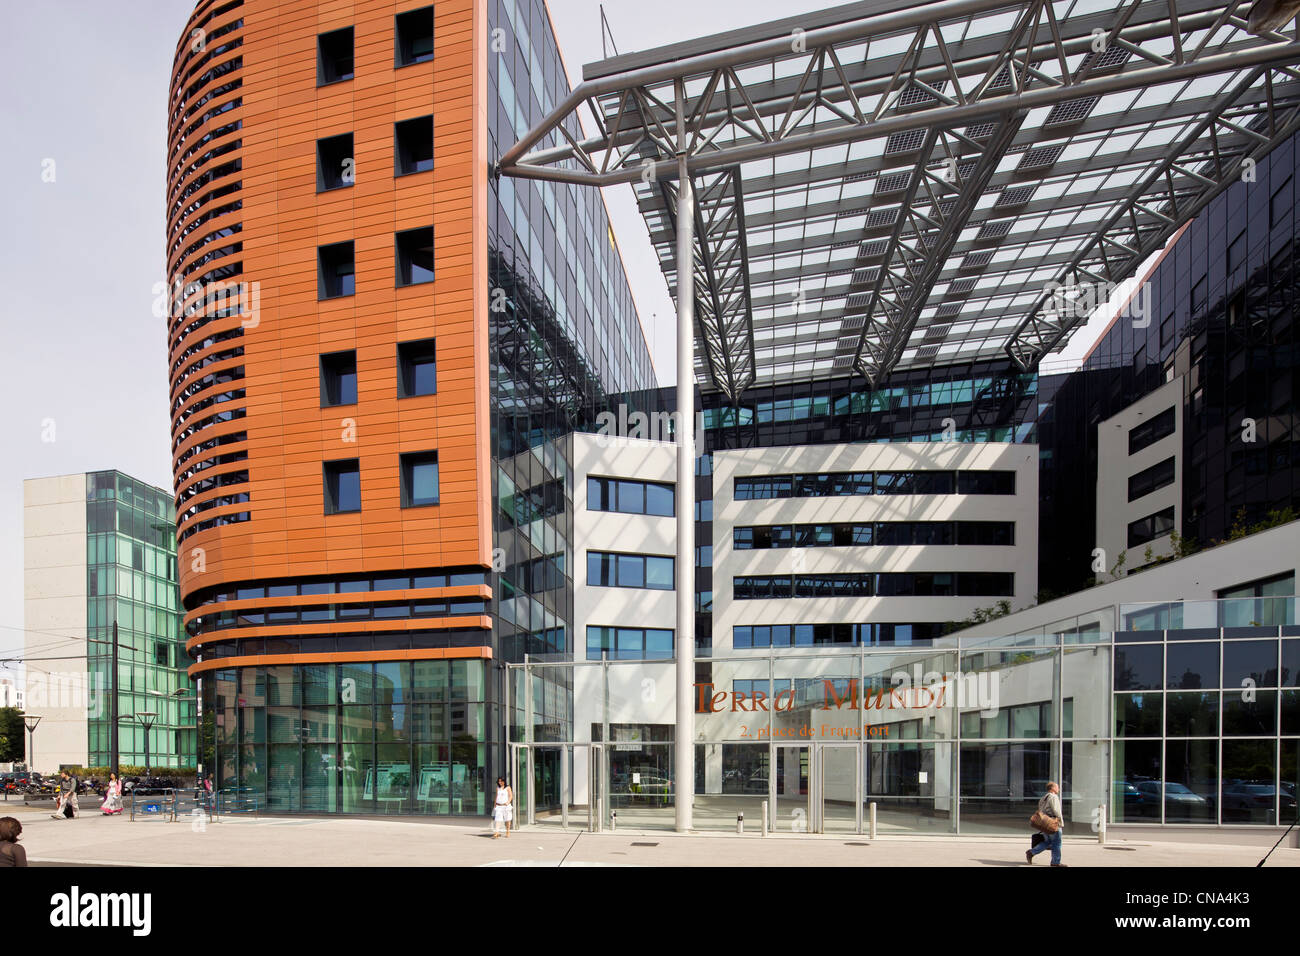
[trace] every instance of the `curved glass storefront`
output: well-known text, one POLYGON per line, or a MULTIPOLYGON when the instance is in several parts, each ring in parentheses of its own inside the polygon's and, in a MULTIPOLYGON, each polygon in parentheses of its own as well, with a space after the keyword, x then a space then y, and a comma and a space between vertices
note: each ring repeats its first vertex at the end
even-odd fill
POLYGON ((489 703, 485 661, 453 659, 230 668, 204 675, 201 731, 206 767, 214 773, 214 786, 269 812, 456 815, 485 813, 493 768, 501 765, 498 750, 490 741, 497 706, 489 703))

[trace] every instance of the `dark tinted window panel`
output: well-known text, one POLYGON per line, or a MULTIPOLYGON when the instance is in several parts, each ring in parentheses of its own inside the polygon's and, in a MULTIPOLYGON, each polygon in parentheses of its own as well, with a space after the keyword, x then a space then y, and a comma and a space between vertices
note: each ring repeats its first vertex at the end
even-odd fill
POLYGON ((323 466, 325 509, 326 514, 360 511, 361 507, 359 465, 359 459, 326 462, 323 466))
POLYGON ((398 398, 437 394, 436 349, 436 341, 432 339, 398 343, 398 363, 399 367, 398 398))
POLYGON ((320 192, 352 186, 355 181, 355 162, 353 148, 353 133, 347 133, 323 139, 317 141, 317 190, 320 192))
POLYGON ((1129 432, 1129 455, 1133 454, 1173 433, 1175 429, 1175 409, 1171 406, 1148 421, 1133 427, 1129 432))
POLYGON ((352 26, 327 33, 318 35, 317 82, 319 86, 351 79, 354 74, 354 36, 352 26))
POLYGON ((396 285, 402 287, 434 281, 434 232, 431 226, 399 232, 395 236, 396 276, 396 285))
POLYGON ((1174 513, 1176 509, 1172 506, 1154 514, 1130 523, 1128 527, 1128 547, 1136 547, 1168 534, 1174 530, 1174 513))
POLYGON ((395 142, 395 151, 394 156, 395 166, 394 175, 401 176, 432 170, 434 163, 433 116, 423 116, 396 123, 394 128, 395 142))
POLYGON ((396 65, 400 67, 425 62, 434 58, 434 6, 429 6, 400 14, 395 17, 395 43, 396 65))
POLYGON ((1164 685, 1163 662, 1163 644, 1138 644, 1117 647, 1115 651, 1115 662, 1114 685, 1116 690, 1140 690, 1159 689, 1164 685))
POLYGON ((357 372, 355 351, 346 351, 321 356, 321 407, 328 407, 357 404, 357 372))
POLYGON ((1166 686, 1170 689, 1192 690, 1217 688, 1219 684, 1219 660, 1220 644, 1216 642, 1206 642, 1170 643, 1167 648, 1166 671, 1166 686))
POLYGON ((1134 475, 1130 476, 1128 484, 1128 500, 1132 502, 1155 491, 1173 484, 1175 477, 1175 458, 1171 456, 1163 461, 1156 464, 1134 475))
POLYGON ((996 495, 1015 495, 1015 472, 1000 470, 998 471, 960 471, 957 476, 957 494, 996 495))
POLYGON ((355 291, 355 267, 354 244, 350 241, 318 247, 318 298, 325 299, 353 295, 355 291))

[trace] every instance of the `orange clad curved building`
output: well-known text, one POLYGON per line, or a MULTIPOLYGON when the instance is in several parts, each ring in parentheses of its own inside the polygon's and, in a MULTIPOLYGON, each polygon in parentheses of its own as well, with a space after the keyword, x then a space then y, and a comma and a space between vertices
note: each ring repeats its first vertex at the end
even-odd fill
POLYGON ((497 663, 528 651, 565 651, 572 610, 570 546, 556 439, 576 426, 573 407, 601 402, 606 390, 652 386, 653 373, 599 198, 553 186, 498 184, 489 175, 491 159, 568 90, 542 0, 287 0, 202 0, 177 44, 169 98, 167 176, 168 345, 178 546, 188 645, 202 689, 201 751, 218 787, 249 792, 272 809, 347 812, 479 813, 491 778, 503 767, 504 685, 497 663), (506 308, 488 307, 496 289, 506 308))

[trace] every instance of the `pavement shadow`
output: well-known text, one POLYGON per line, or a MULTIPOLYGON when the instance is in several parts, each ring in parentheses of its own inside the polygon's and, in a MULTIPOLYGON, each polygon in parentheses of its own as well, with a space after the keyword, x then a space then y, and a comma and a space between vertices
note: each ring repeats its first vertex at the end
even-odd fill
POLYGON ((975 862, 988 866, 1019 867, 1025 867, 1028 865, 1023 860, 989 859, 977 859, 975 862))

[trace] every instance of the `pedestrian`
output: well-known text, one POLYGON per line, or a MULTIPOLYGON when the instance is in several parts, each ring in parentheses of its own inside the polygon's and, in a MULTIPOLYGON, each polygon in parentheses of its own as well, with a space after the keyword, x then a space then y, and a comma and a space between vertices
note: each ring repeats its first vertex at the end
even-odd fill
POLYGON ((123 810, 122 801, 122 784, 116 773, 110 773, 109 781, 105 789, 105 798, 101 806, 102 812, 106 815, 120 814, 123 810))
POLYGON ((493 839, 498 838, 502 835, 498 829, 498 824, 503 824, 507 839, 510 834, 510 825, 513 819, 513 794, 504 777, 498 777, 496 794, 493 813, 493 839))
POLYGON ((17 842, 22 830, 22 824, 14 817, 2 817, 0 821, 0 867, 28 867, 25 849, 17 842))
POLYGON ((1048 782, 1047 791, 1039 801, 1037 810, 1031 818, 1031 822, 1044 836, 1043 842, 1025 852, 1027 864, 1032 864, 1034 856, 1045 850, 1051 850, 1051 866, 1067 866, 1061 862, 1062 846, 1062 832, 1064 824, 1059 786, 1054 782, 1048 782))

